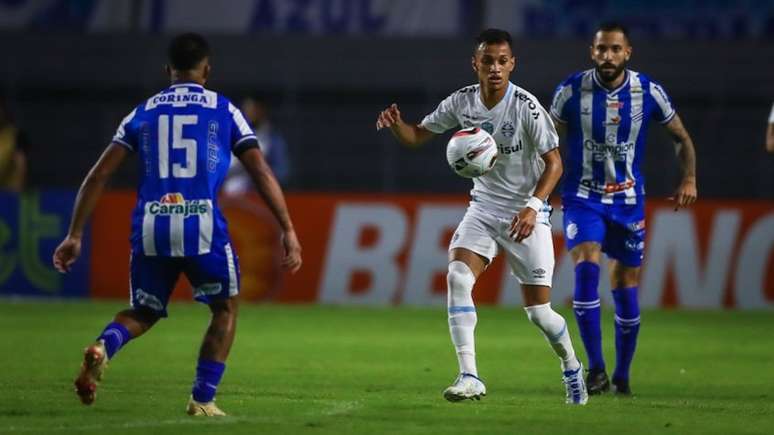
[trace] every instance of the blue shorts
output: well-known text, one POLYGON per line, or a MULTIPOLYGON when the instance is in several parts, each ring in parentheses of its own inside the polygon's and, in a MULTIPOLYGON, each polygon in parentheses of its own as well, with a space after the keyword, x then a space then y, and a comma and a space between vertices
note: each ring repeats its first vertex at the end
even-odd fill
POLYGON ((617 204, 613 205, 573 198, 563 198, 563 223, 566 246, 570 250, 580 243, 587 242, 596 242, 600 244, 602 250, 610 258, 620 261, 625 267, 639 267, 642 263, 645 242, 645 217, 644 204, 641 198, 636 205, 617 204))
POLYGON ((130 289, 131 293, 130 300, 132 307, 150 309, 162 317, 167 317, 167 305, 180 273, 184 273, 193 287, 194 300, 207 304, 218 299, 226 299, 237 295, 239 291, 239 271, 238 258, 234 255, 230 243, 218 249, 214 246, 209 254, 185 257, 146 256, 140 253, 132 252, 130 266, 130 289))

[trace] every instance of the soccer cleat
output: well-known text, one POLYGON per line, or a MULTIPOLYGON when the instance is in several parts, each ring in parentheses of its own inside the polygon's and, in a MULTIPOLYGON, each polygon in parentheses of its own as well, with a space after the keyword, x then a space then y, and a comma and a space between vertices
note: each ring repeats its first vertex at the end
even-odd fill
POLYGON ((468 399, 474 399, 479 400, 486 395, 486 388, 482 380, 472 374, 466 373, 460 373, 452 385, 445 389, 443 393, 444 398, 451 402, 456 402, 468 399))
POLYGON ((581 363, 579 368, 575 370, 571 370, 563 371, 563 382, 566 388, 566 404, 585 405, 588 400, 588 393, 583 378, 583 367, 581 363))
POLYGON ((609 391, 610 387, 610 382, 605 370, 587 370, 586 382, 587 390, 589 395, 597 395, 609 391))
POLYGON ((214 400, 209 402, 203 403, 195 401, 192 396, 190 397, 187 405, 187 414, 191 416, 204 416, 208 417, 217 416, 227 416, 227 414, 217 407, 214 400))
POLYGON ((614 387, 614 391, 616 396, 620 396, 631 397, 632 393, 629 383, 628 379, 613 379, 612 383, 614 387))
POLYGON ((83 404, 88 405, 92 404, 95 400, 97 387, 102 378, 103 373, 107 365, 108 360, 103 340, 99 340, 84 350, 84 359, 78 376, 74 382, 76 392, 83 404))

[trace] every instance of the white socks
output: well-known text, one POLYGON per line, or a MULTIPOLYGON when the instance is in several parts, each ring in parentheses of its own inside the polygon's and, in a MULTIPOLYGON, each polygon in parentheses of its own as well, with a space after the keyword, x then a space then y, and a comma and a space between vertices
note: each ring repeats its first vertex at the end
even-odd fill
POLYGON ((580 363, 576 357, 567 328, 567 324, 564 318, 553 310, 552 310, 550 302, 545 304, 529 306, 524 307, 528 317, 531 322, 540 328, 549 343, 561 361, 563 371, 572 370, 576 370, 580 367, 580 363))
POLYGON ((448 319, 451 338, 456 350, 460 372, 472 374, 478 376, 475 359, 475 351, 474 332, 477 321, 477 316, 472 297, 472 291, 475 281, 475 277, 472 271, 465 263, 456 260, 449 263, 447 276, 448 292, 448 319))

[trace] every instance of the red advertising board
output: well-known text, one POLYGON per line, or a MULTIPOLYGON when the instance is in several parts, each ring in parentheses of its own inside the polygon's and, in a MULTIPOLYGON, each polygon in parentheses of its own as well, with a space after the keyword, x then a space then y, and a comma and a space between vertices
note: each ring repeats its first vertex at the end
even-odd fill
MULTIPOLYGON (((467 198, 462 195, 304 194, 290 194, 287 199, 303 249, 304 265, 296 275, 290 275, 279 269, 281 246, 275 221, 256 196, 223 198, 221 202, 239 259, 242 273, 242 298, 255 301, 266 300, 295 303, 317 302, 343 304, 402 304, 421 305, 445 303, 445 278, 448 242, 467 205, 467 198)), ((701 201, 689 210, 674 211, 670 202, 649 199, 647 211, 647 239, 640 297, 644 306, 708 308, 722 307, 761 308, 774 306, 774 203, 766 201, 701 201)), ((114 192, 105 196, 95 212, 93 227, 92 295, 96 297, 126 297, 128 288, 129 214, 134 202, 134 193, 114 192)), ((518 285, 501 260, 496 260, 478 282, 474 293, 477 303, 510 305, 520 304, 518 285)), ((573 266, 565 249, 561 232, 561 211, 558 207, 552 218, 557 262, 554 278, 553 300, 561 304, 570 300, 573 288, 573 266)), ((176 298, 191 297, 184 280, 176 290, 176 298)), ((603 303, 610 301, 609 292, 602 291, 603 303)), ((602 290, 610 287, 603 282, 602 290)))

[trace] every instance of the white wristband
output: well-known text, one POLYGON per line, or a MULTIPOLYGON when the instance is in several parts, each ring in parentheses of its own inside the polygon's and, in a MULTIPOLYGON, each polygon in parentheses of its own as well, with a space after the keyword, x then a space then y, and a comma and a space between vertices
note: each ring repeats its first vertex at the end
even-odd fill
POLYGON ((527 202, 526 207, 533 209, 536 213, 539 213, 542 209, 544 205, 544 201, 539 198, 532 196, 527 202))

